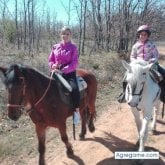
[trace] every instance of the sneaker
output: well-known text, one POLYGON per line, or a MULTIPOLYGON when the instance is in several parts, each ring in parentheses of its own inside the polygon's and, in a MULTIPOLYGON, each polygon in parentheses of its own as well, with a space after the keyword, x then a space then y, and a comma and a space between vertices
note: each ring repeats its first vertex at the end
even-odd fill
POLYGON ((121 93, 118 97, 117 99, 119 103, 125 103, 126 102, 125 97, 125 93, 121 93))
POLYGON ((74 114, 74 120, 73 122, 76 126, 78 124, 80 120, 80 116, 79 111, 75 111, 74 114))

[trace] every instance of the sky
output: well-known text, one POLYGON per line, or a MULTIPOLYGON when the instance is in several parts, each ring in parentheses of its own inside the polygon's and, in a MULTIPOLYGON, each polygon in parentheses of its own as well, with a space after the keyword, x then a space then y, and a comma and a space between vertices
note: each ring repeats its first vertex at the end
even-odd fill
MULTIPOLYGON (((55 10, 57 14, 57 20, 64 22, 67 22, 68 20, 67 12, 66 11, 65 7, 69 8, 69 0, 44 0, 46 1, 46 5, 47 5, 49 9, 50 7, 50 12, 53 14, 55 10)), ((43 2, 43 0, 39 0, 41 1, 42 4, 43 2)))
MULTIPOLYGON (((65 8, 69 8, 69 0, 35 0, 37 4, 37 9, 42 11, 43 10, 43 6, 44 6, 46 11, 48 7, 49 11, 50 9, 50 13, 51 17, 56 11, 57 16, 57 20, 63 22, 65 25, 68 21, 68 16, 65 8), (44 3, 45 2, 47 3, 44 3)), ((7 5, 9 10, 10 10, 10 12, 14 11, 15 0, 8 0, 8 1, 7 5)), ((74 24, 76 21, 75 14, 73 10, 72 11, 71 15, 72 15, 70 22, 70 24, 74 24)), ((18 3, 19 7, 22 6, 23 2, 23 0, 18 0, 18 3)), ((27 3, 27 0, 26 1, 27 3)))

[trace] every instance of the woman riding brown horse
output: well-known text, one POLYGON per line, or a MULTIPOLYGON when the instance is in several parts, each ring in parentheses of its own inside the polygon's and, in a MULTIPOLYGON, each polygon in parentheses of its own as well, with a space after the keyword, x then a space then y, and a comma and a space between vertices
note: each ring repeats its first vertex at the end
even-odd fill
MULTIPOLYGON (((66 119, 73 114, 73 110, 71 106, 69 106, 63 102, 60 96, 58 86, 56 80, 50 78, 41 73, 35 69, 25 66, 15 64, 10 66, 9 68, 0 67, 0 71, 2 71, 5 77, 5 84, 8 91, 8 116, 13 120, 18 120, 22 113, 22 108, 27 111, 31 119, 35 125, 36 131, 38 138, 39 161, 39 165, 45 165, 45 142, 46 128, 51 126, 59 129, 62 141, 65 143, 68 157, 73 157, 74 153, 71 145, 68 140, 68 137, 66 131, 66 119)), ((95 129, 93 121, 95 118, 96 113, 95 109, 95 105, 97 89, 97 80, 93 74, 85 70, 79 69, 76 74, 83 78, 87 84, 86 93, 85 97, 81 99, 80 107, 81 123, 81 131, 79 135, 81 139, 85 138, 86 130, 86 125, 88 124, 89 131, 93 132, 95 129)))

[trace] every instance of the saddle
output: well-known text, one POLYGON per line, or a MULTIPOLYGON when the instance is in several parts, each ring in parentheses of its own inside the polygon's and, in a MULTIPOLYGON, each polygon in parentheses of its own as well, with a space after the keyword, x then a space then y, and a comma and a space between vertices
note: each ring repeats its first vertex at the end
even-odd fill
POLYGON ((161 88, 160 99, 164 104, 165 102, 165 79, 164 79, 158 83, 159 87, 161 88))
MULTIPOLYGON (((53 76, 54 79, 56 80, 58 87, 61 100, 66 104, 72 107, 73 107, 73 101, 71 97, 72 88, 68 82, 62 77, 63 76, 57 73, 54 73, 53 76)), ((77 81, 80 94, 80 100, 84 98, 86 95, 87 97, 87 94, 85 90, 87 88, 87 84, 83 78, 79 76, 75 77, 77 78, 77 81)))
POLYGON ((161 89, 160 98, 160 99, 164 104, 165 102, 165 75, 162 75, 157 71, 153 69, 150 70, 150 75, 153 80, 154 81, 158 84, 161 89))

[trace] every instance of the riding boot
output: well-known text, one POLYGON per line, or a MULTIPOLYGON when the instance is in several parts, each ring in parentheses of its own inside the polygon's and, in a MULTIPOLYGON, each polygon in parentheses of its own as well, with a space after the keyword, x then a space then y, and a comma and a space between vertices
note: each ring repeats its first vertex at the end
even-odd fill
POLYGON ((119 103, 125 103, 126 102, 125 97, 125 92, 127 84, 127 82, 125 81, 123 81, 123 92, 119 95, 117 99, 119 103))

